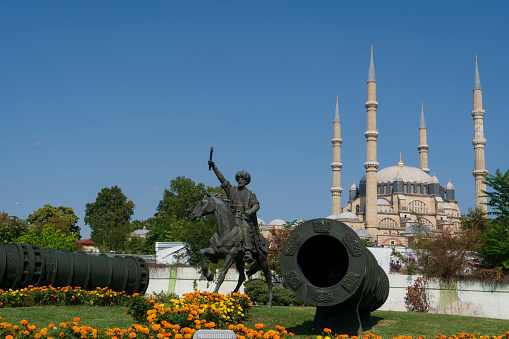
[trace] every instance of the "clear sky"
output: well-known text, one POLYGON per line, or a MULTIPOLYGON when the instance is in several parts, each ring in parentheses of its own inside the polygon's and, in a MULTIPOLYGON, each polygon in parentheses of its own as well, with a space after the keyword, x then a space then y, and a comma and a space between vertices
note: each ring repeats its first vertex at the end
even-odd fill
POLYGON ((78 216, 84 238, 91 232, 83 223, 85 204, 94 201, 102 188, 118 185, 136 205, 134 219, 151 218, 171 179, 181 175, 214 187, 220 183, 208 168, 209 147, 213 146, 215 163, 231 182, 236 171, 246 168, 253 178, 249 188, 255 192, 262 206, 257 215, 267 223, 279 217, 287 221, 325 217, 331 214, 332 158, 332 125, 337 94, 342 126, 342 204, 347 203, 349 187, 363 176, 366 157, 366 90, 371 44, 373 44, 379 106, 377 112, 379 169, 398 164, 400 151, 405 165, 420 167, 417 148, 421 101, 424 105, 429 145, 429 167, 444 187, 451 178, 461 210, 474 206, 472 94, 476 53, 478 57, 485 113, 486 170, 509 169, 508 151, 509 35, 509 2, 503 1, 361 1, 1 1, 0 8, 0 148, 2 159, 0 174, 0 210, 24 218, 46 204, 71 207, 78 216))

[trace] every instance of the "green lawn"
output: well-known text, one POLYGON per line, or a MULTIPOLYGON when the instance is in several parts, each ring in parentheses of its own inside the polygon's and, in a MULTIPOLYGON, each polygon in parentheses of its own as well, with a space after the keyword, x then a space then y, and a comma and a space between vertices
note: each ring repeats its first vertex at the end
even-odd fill
MULTIPOLYGON (((390 338, 401 335, 417 337, 424 334, 431 339, 436 335, 440 333, 447 336, 464 332, 478 335, 500 335, 509 330, 509 321, 505 320, 447 315, 401 312, 377 311, 372 314, 374 323, 373 328, 365 329, 365 333, 372 333, 383 338, 390 338)), ((81 325, 89 325, 95 328, 128 328, 133 322, 131 316, 125 314, 127 309, 123 307, 103 307, 81 306, 64 307, 47 306, 43 307, 11 308, 0 308, 0 314, 2 320, 15 325, 25 318, 30 324, 36 324, 44 327, 51 323, 59 324, 60 322, 71 321, 75 317, 81 317, 81 325)), ((311 307, 277 307, 269 308, 262 306, 254 306, 244 324, 252 329, 256 323, 264 323, 270 328, 280 325, 285 327, 296 335, 294 338, 301 339, 312 337, 311 330, 315 309, 311 307)))

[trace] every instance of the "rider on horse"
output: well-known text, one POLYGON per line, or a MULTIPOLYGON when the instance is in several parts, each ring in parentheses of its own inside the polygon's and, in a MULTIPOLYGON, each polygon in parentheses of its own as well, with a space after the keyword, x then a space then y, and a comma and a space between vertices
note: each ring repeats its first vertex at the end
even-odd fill
POLYGON ((245 187, 251 182, 250 174, 244 170, 237 172, 235 176, 238 186, 233 186, 224 177, 212 160, 209 160, 208 164, 213 170, 219 180, 231 203, 231 210, 235 217, 235 225, 242 231, 243 237, 243 243, 244 261, 249 262, 253 261, 253 253, 259 252, 260 248, 258 224, 256 213, 259 210, 260 206, 255 194, 245 187))

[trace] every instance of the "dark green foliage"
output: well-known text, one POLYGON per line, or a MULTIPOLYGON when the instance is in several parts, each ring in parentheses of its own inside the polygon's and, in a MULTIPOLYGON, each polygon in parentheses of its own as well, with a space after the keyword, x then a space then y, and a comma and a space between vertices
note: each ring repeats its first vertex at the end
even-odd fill
POLYGON ((75 252, 78 245, 77 241, 79 236, 75 235, 63 233, 61 230, 54 228, 47 224, 40 233, 34 229, 30 229, 28 233, 16 239, 16 242, 21 243, 26 243, 40 246, 42 248, 51 248, 57 251, 67 250, 71 252, 75 252))
MULTIPOLYGON (((268 299, 268 290, 267 283, 262 279, 252 279, 244 282, 244 293, 250 297, 252 303, 255 303, 261 305, 266 303, 268 299)), ((310 306, 295 296, 291 290, 284 288, 280 286, 274 286, 273 289, 273 300, 272 304, 275 306, 310 306)))
POLYGON ((4 244, 9 244, 17 241, 16 239, 24 235, 28 232, 28 228, 21 222, 16 220, 9 220, 8 215, 0 212, 0 241, 4 244))
POLYGON ((487 174, 486 179, 486 184, 489 190, 485 192, 488 199, 488 205, 493 209, 488 213, 496 217, 492 222, 490 227, 484 233, 484 244, 480 250, 483 260, 484 265, 489 268, 502 269, 506 270, 509 269, 509 170, 503 173, 498 168, 495 175, 487 174))
POLYGON ((198 222, 191 222, 189 219, 191 214, 194 209, 203 198, 207 192, 213 192, 225 195, 224 191, 219 187, 207 187, 202 183, 197 184, 191 179, 180 176, 170 181, 170 188, 165 190, 163 194, 163 198, 159 203, 155 216, 143 222, 144 226, 151 231, 147 236, 144 248, 146 253, 154 253, 155 249, 155 242, 183 241, 187 244, 186 248, 191 258, 191 264, 195 264, 199 263, 199 250, 210 246, 210 239, 216 231, 215 221, 212 215, 205 217, 198 222))
POLYGON ((72 208, 63 206, 54 207, 48 204, 30 214, 28 218, 28 221, 36 226, 38 232, 41 233, 45 226, 49 225, 55 229, 59 230, 68 235, 75 234, 80 240, 80 227, 76 225, 79 218, 76 216, 72 208))
POLYGON ((134 203, 125 196, 119 187, 115 186, 109 188, 105 187, 99 193, 95 202, 86 204, 85 216, 84 221, 89 225, 92 230, 91 235, 92 240, 100 247, 117 252, 123 251, 126 247, 127 237, 131 230, 130 220, 135 208, 134 203))
POLYGON ((219 193, 225 195, 224 191, 219 187, 207 187, 202 183, 197 184, 191 179, 180 176, 170 181, 170 189, 164 189, 163 198, 159 203, 155 216, 170 217, 179 220, 184 220, 188 221, 191 214, 195 207, 202 199, 207 191, 219 193))

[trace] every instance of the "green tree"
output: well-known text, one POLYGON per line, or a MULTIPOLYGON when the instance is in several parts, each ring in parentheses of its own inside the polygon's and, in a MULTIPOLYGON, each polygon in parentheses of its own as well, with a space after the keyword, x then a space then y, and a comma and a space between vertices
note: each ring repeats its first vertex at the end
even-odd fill
POLYGON ((86 224, 90 225, 91 230, 91 239, 100 247, 117 252, 124 250, 127 240, 127 236, 131 230, 130 219, 134 212, 134 203, 126 197, 118 186, 114 186, 110 188, 106 187, 99 192, 95 202, 86 204, 85 216, 84 220, 86 224))
POLYGON ((164 190, 162 199, 157 207, 157 212, 154 216, 172 217, 178 220, 188 220, 192 212, 196 206, 202 199, 207 191, 219 193, 225 195, 224 191, 219 187, 207 187, 202 183, 197 184, 191 179, 179 176, 170 181, 170 188, 164 190))
POLYGON ((9 244, 17 241, 15 240, 28 232, 28 228, 21 222, 17 220, 10 220, 6 213, 0 213, 0 242, 4 244, 9 244))
POLYGON ((155 217, 145 220, 145 227, 150 230, 145 245, 147 246, 146 251, 150 250, 155 251, 155 242, 174 241, 181 241, 186 242, 187 246, 186 248, 191 258, 191 263, 195 264, 199 262, 199 250, 210 246, 210 239, 216 230, 215 219, 211 216, 207 216, 198 222, 190 221, 190 216, 193 210, 203 198, 207 192, 213 192, 225 195, 225 193, 220 186, 214 187, 206 186, 202 183, 196 183, 191 179, 179 176, 170 181, 170 187, 163 192, 163 198, 159 203, 155 217))
POLYGON ((503 174, 500 169, 497 169, 495 175, 490 174, 488 173, 485 178, 486 185, 490 188, 490 191, 485 191, 486 196, 488 199, 487 205, 491 207, 492 211, 487 214, 495 215, 497 220, 505 222, 509 221, 509 169, 503 174))
POLYGON ((37 245, 44 249, 49 247, 55 250, 60 251, 65 249, 75 253, 78 245, 77 242, 78 238, 76 234, 74 235, 69 235, 65 233, 58 229, 53 228, 49 225, 46 225, 40 234, 34 229, 30 229, 28 233, 18 238, 15 242, 21 243, 25 243, 37 245))
POLYGON ((496 217, 491 223, 491 227, 484 233, 484 244, 481 248, 480 252, 483 258, 484 265, 489 268, 502 269, 509 270, 509 170, 504 173, 497 169, 495 175, 487 174, 485 181, 489 191, 484 192, 488 200, 487 204, 492 210, 487 213, 496 217))
POLYGON ((76 225, 79 218, 77 217, 72 208, 63 206, 54 207, 47 203, 44 207, 40 208, 29 215, 28 220, 30 223, 36 225, 38 231, 41 232, 47 224, 61 231, 65 234, 76 234, 80 239, 80 227, 76 225))

